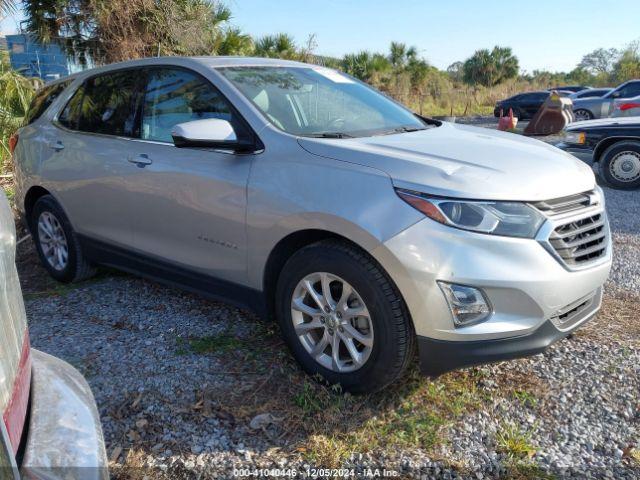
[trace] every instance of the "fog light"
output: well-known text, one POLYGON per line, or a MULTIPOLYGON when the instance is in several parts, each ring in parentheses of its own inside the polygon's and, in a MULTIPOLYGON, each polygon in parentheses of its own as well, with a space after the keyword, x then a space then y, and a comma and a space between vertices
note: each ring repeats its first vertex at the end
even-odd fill
POLYGON ((473 287, 462 285, 448 283, 440 281, 437 282, 444 294, 452 313, 455 327, 461 327, 479 323, 488 319, 491 314, 491 309, 490 304, 481 290, 473 287))

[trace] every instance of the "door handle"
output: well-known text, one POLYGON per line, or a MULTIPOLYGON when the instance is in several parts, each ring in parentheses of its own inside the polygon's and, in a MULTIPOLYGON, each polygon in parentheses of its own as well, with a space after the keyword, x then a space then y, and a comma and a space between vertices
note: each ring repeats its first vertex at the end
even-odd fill
POLYGON ((57 140, 59 141, 49 143, 49 147, 56 151, 60 151, 64 149, 64 145, 61 141, 57 140))
POLYGON ((143 168, 153 163, 151 159, 149 158, 147 154, 142 154, 132 157, 128 157, 128 161, 131 163, 136 164, 139 168, 143 168))

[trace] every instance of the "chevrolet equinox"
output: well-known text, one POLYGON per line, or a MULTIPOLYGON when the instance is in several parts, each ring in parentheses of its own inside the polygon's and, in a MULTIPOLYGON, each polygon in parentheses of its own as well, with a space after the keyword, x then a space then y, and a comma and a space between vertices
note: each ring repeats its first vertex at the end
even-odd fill
POLYGON ((250 308, 278 320, 284 339, 304 370, 352 392, 375 391, 396 380, 409 365, 417 347, 421 371, 432 376, 457 368, 538 353, 591 318, 598 311, 612 256, 603 195, 590 168, 571 155, 549 145, 517 135, 447 123, 417 116, 391 99, 347 75, 327 68, 282 60, 220 57, 175 58, 137 60, 82 72, 47 85, 36 95, 24 126, 11 140, 17 179, 16 198, 31 231, 43 266, 59 282, 76 282, 92 275, 95 265, 108 265, 250 308))

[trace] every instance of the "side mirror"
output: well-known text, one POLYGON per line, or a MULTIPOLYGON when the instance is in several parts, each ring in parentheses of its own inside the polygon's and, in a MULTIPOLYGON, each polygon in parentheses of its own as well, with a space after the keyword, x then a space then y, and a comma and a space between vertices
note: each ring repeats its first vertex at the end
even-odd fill
POLYGON ((621 95, 621 93, 617 91, 616 91, 611 94, 612 99, 613 98, 619 98, 621 95))
POLYGON ((239 141, 233 127, 229 121, 221 119, 212 118, 210 119, 196 120, 175 125, 172 130, 172 135, 175 146, 183 148, 193 147, 223 149, 238 151, 239 150, 247 150, 247 145, 243 142, 239 141))

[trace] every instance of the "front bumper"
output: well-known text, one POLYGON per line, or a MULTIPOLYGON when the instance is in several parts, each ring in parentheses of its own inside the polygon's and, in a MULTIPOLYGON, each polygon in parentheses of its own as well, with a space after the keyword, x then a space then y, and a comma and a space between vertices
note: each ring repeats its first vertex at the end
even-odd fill
POLYGON ((564 338, 577 328, 593 317, 600 307, 602 296, 601 287, 585 302, 575 316, 568 321, 571 325, 564 326, 553 320, 548 320, 534 331, 528 334, 516 337, 479 341, 445 341, 433 339, 426 337, 418 337, 420 369, 425 375, 436 376, 455 369, 534 355, 542 352, 553 343, 564 338))
MULTIPOLYGON (((604 255, 592 264, 576 269, 571 268, 549 250, 547 243, 542 238, 524 239, 482 234, 455 229, 425 218, 386 242, 372 253, 394 279, 407 305, 419 340, 420 354, 425 371, 440 372, 461 366, 483 363, 536 353, 558 339, 566 335, 596 313, 600 305, 601 289, 610 272, 612 251, 610 241, 604 255), (447 301, 437 284, 437 280, 471 286, 482 289, 492 308, 491 317, 482 323, 456 328, 447 301), (554 325, 551 321, 576 302, 592 298, 588 310, 581 310, 581 317, 570 323, 554 325), (437 363, 430 368, 429 362, 437 363)), ((554 224, 550 223, 542 227, 541 232, 554 224)))
POLYGON ((593 159, 594 152, 591 148, 578 147, 575 145, 562 142, 555 145, 556 147, 573 155, 583 161, 590 164, 593 163, 594 157, 593 159))
POLYGON ((108 480, 108 465, 100 421, 94 398, 87 383, 80 373, 70 365, 60 359, 32 349, 32 377, 29 427, 21 470, 21 479, 54 480, 63 479, 108 480))

